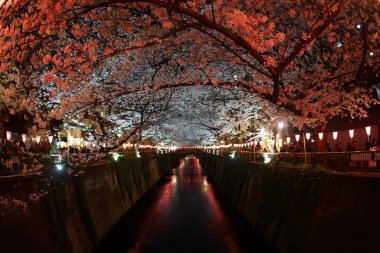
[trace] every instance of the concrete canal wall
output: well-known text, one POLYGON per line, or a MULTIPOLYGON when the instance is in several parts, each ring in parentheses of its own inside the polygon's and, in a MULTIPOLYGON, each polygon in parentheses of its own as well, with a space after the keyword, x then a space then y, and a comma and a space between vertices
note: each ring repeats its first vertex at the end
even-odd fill
POLYGON ((78 170, 75 175, 69 176, 65 173, 58 173, 55 169, 48 170, 42 175, 35 175, 0 179, 0 239, 2 252, 47 252, 84 253, 89 252, 100 239, 104 237, 111 228, 151 186, 164 176, 167 172, 178 164, 177 156, 161 155, 163 156, 146 156, 141 159, 120 160, 116 162, 100 164, 78 170), (31 198, 39 198, 39 200, 31 200, 31 198))
POLYGON ((266 237, 269 242, 281 252, 380 252, 380 178, 376 176, 329 172, 322 169, 276 163, 269 166, 251 163, 246 161, 201 154, 201 164, 231 204, 250 222, 257 233, 266 237))

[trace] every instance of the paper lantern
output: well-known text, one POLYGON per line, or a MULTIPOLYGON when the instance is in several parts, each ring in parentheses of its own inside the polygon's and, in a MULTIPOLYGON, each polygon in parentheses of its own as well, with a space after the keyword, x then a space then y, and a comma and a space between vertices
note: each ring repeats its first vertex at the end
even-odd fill
POLYGON ((53 140, 53 136, 48 136, 48 140, 50 144, 51 144, 53 140))
POLYGON ((349 134, 350 138, 353 138, 354 136, 354 129, 350 130, 349 129, 349 134))
POLYGON ((41 136, 37 135, 36 137, 36 141, 39 145, 41 138, 41 136))
POLYGON ((12 135, 11 131, 6 131, 6 139, 9 141, 10 140, 12 135))
POLYGON ((310 133, 306 133, 306 139, 309 140, 311 136, 311 134, 310 133))
POLYGON ((25 144, 27 136, 26 134, 22 134, 22 140, 25 144))
POLYGON ((323 132, 319 132, 321 133, 318 133, 319 139, 322 140, 323 138, 323 132))
POLYGON ((371 131, 371 126, 366 126, 368 127, 365 127, 366 132, 368 136, 370 135, 371 131))
POLYGON ((290 139, 292 138, 288 137, 286 138, 287 144, 290 144, 290 139))
POLYGON ((336 140, 338 135, 338 132, 333 132, 333 139, 336 140))
POLYGON ((300 140, 300 135, 298 133, 296 136, 295 134, 295 138, 297 142, 300 140))

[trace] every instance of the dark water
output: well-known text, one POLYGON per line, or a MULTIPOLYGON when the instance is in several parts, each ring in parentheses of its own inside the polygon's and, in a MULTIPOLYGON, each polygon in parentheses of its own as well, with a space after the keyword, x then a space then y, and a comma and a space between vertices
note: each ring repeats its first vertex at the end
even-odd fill
POLYGON ((92 253, 101 253, 112 252, 119 253, 134 252, 132 253, 143 252, 218 252, 224 253, 231 252, 273 252, 263 239, 254 235, 249 224, 230 206, 222 201, 221 196, 210 182, 199 164, 199 160, 193 157, 189 157, 182 161, 178 168, 174 169, 172 174, 156 185, 141 199, 135 205, 119 222, 92 253))

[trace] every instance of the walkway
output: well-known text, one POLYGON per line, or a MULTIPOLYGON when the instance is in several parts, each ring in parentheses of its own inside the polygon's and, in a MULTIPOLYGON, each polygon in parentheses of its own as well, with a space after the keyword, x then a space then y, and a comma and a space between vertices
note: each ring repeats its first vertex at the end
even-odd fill
POLYGON ((167 177, 165 181, 158 185, 138 202, 117 225, 94 252, 166 252, 254 252, 270 252, 262 239, 254 235, 248 223, 226 204, 221 201, 220 197, 200 166, 198 159, 192 157, 184 159, 177 169, 173 170, 173 175, 167 177))

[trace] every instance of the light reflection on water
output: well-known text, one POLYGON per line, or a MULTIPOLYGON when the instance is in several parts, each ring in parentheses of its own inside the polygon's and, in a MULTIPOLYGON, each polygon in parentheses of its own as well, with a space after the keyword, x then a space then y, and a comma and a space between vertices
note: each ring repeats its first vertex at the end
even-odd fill
MULTIPOLYGON (((127 240, 124 250, 112 249, 112 252, 160 252, 250 252, 269 252, 253 250, 259 248, 252 244, 253 235, 249 225, 235 214, 227 210, 216 193, 214 185, 210 183, 201 166, 199 160, 194 157, 184 159, 165 183, 148 193, 152 195, 151 200, 136 209, 132 215, 132 222, 126 218, 124 226, 132 226, 129 230, 123 227, 124 232, 117 232, 125 235, 118 235, 121 240, 127 240)), ((122 243, 114 239, 113 245, 122 243)), ((112 246, 103 246, 104 250, 112 246)), ((103 252, 99 250, 93 252, 103 252)))

